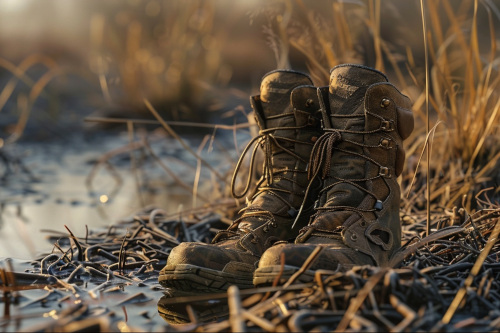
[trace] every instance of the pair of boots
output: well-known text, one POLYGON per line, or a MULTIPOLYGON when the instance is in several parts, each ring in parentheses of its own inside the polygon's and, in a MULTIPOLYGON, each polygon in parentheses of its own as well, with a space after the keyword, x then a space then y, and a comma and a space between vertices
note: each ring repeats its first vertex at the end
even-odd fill
MULTIPOLYGON (((409 99, 398 91, 381 72, 359 65, 341 65, 332 69, 329 86, 316 88, 307 74, 289 70, 276 70, 265 75, 261 83, 260 94, 250 99, 260 131, 243 152, 233 177, 233 184, 244 156, 252 146, 251 169, 258 146, 264 150, 263 176, 257 183, 256 192, 242 211, 242 215, 226 230, 218 233, 211 244, 185 242, 173 249, 159 277, 159 284, 183 292, 218 292, 226 290, 232 284, 245 288, 272 283, 279 275, 284 282, 302 266, 311 253, 320 245, 321 250, 302 279, 308 279, 315 270, 346 270, 356 265, 388 266, 390 259, 401 246, 401 230, 399 214, 400 190, 397 179, 403 168, 405 157, 402 141, 413 131, 413 119, 409 99)), ((251 182, 249 178, 243 192, 234 196, 242 197, 247 194, 251 182)))

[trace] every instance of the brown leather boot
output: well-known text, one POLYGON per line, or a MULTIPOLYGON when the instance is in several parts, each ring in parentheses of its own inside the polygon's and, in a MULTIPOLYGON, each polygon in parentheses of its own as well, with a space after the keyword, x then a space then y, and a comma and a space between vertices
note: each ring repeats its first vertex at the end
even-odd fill
POLYGON ((314 178, 319 177, 324 181, 314 214, 309 225, 302 229, 294 244, 277 244, 264 253, 255 272, 254 283, 258 285, 271 283, 281 271, 280 256, 284 255, 285 263, 281 281, 285 281, 302 266, 314 249, 321 245, 321 250, 307 273, 302 276, 301 281, 311 280, 314 269, 345 270, 357 265, 387 266, 391 257, 401 247, 401 230, 399 214, 400 189, 396 179, 402 171, 405 159, 403 142, 413 130, 413 119, 409 99, 390 84, 383 73, 360 65, 341 65, 332 69, 329 86, 318 89, 322 111, 325 134, 317 140, 311 158, 309 174, 314 178))
POLYGON ((290 228, 304 199, 304 192, 309 183, 307 172, 307 166, 315 140, 322 135, 321 122, 321 115, 317 91, 308 75, 288 70, 278 70, 268 73, 262 80, 260 95, 251 97, 251 102, 260 131, 258 136, 249 142, 236 166, 232 181, 233 195, 238 198, 242 198, 248 193, 252 180, 248 178, 243 193, 234 194, 234 182, 244 156, 254 144, 250 165, 252 170, 256 151, 260 146, 264 152, 263 177, 258 181, 256 193, 248 202, 241 215, 228 229, 217 234, 211 244, 189 242, 183 243, 173 249, 164 268, 160 273, 159 280, 160 284, 178 291, 189 292, 214 292, 226 290, 231 283, 243 288, 253 287, 253 273, 263 252, 277 241, 295 239, 301 226, 306 226, 312 213, 314 199, 305 201, 306 211, 298 223, 300 227, 295 229, 290 228))

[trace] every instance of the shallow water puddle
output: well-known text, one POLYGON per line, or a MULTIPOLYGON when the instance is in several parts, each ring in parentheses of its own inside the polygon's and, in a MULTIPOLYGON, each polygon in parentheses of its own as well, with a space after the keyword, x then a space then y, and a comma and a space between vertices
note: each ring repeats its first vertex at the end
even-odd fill
POLYGON ((0 258, 5 257, 28 259, 33 258, 38 254, 52 251, 52 245, 46 239, 46 234, 43 230, 51 230, 66 233, 65 224, 75 235, 84 236, 88 229, 106 226, 134 213, 142 207, 142 203, 176 211, 180 203, 189 208, 192 200, 190 195, 187 191, 170 186, 168 177, 156 168, 146 175, 142 175, 142 182, 147 175, 148 188, 141 190, 142 202, 137 193, 136 181, 130 166, 129 152, 112 159, 114 171, 110 172, 104 165, 99 168, 92 182, 92 188, 87 188, 86 181, 96 160, 114 148, 123 146, 127 143, 126 139, 118 137, 110 137, 98 144, 78 142, 74 144, 25 144, 21 147, 15 147, 13 154, 22 154, 21 162, 31 172, 31 176, 18 168, 10 174, 0 190, 0 258))

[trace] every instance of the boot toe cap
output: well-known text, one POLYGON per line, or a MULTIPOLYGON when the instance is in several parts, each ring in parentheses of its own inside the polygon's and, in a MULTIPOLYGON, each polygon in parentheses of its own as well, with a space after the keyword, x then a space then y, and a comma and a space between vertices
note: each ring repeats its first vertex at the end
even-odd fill
POLYGON ((315 246, 306 245, 286 244, 280 244, 270 248, 264 252, 259 262, 259 268, 281 265, 281 257, 284 256, 284 265, 288 266, 292 266, 301 267, 315 248, 315 246))
POLYGON ((200 267, 204 267, 216 270, 222 270, 230 260, 224 251, 213 245, 201 243, 189 242, 185 242, 173 248, 169 256, 164 270, 173 270, 178 265, 186 264, 200 267))

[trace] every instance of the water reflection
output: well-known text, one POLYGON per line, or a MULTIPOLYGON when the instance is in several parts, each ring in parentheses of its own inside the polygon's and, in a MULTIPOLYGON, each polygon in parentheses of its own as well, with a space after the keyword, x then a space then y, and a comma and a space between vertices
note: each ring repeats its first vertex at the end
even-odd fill
MULTIPOLYGON (((110 225, 121 219, 134 214, 143 207, 138 195, 136 179, 130 176, 130 161, 126 159, 114 161, 116 171, 122 175, 119 183, 105 168, 96 173, 90 188, 87 179, 97 158, 114 147, 122 145, 126 141, 118 137, 109 137, 103 145, 86 144, 82 143, 65 145, 57 144, 25 144, 18 150, 26 154, 23 158, 23 165, 30 173, 21 170, 14 173, 15 169, 1 182, 0 201, 0 257, 10 257, 22 259, 31 259, 42 253, 50 252, 53 246, 47 239, 43 230, 53 230, 57 232, 66 232, 65 225, 77 236, 82 236, 89 230, 110 225)), ((189 207, 191 196, 187 191, 173 187, 162 170, 148 166, 147 170, 148 174, 142 179, 144 186, 141 190, 141 198, 150 205, 160 207, 177 212, 179 204, 189 207)))
POLYGON ((173 297, 167 291, 160 299, 158 302, 158 313, 167 323, 174 325, 192 323, 198 323, 215 322, 227 319, 229 311, 227 300, 227 298, 215 299, 209 299, 212 297, 216 297, 216 295, 205 295, 197 297, 200 301, 193 301, 195 298, 188 296, 173 297))

